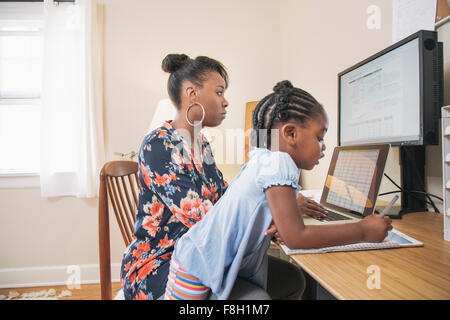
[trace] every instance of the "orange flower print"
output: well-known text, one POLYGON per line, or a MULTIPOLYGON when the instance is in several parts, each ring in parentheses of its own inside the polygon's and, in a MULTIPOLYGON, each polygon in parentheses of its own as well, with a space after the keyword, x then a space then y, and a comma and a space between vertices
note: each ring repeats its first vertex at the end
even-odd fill
POLYGON ((210 190, 209 192, 208 188, 203 185, 202 184, 202 188, 201 193, 204 198, 210 199, 211 195, 210 190))
POLYGON ((154 259, 151 260, 144 264, 144 266, 139 269, 138 274, 138 280, 141 280, 146 276, 154 269, 156 260, 154 259))
POLYGON ((147 202, 143 207, 144 212, 153 216, 155 216, 154 219, 161 219, 164 209, 164 204, 160 202, 156 196, 154 194, 152 197, 152 202, 147 202))
POLYGON ((146 203, 143 207, 144 212, 149 214, 143 218, 142 227, 147 230, 150 236, 155 237, 157 231, 164 212, 164 204, 159 201, 155 195, 153 195, 151 204, 150 202, 146 203))
POLYGON ((134 272, 130 274, 129 279, 129 283, 134 283, 136 277, 136 273, 134 272))
POLYGON ((202 204, 202 200, 199 198, 194 198, 192 202, 193 203, 193 207, 198 210, 201 206, 202 204))
POLYGON ((162 175, 162 176, 156 173, 156 178, 154 180, 157 185, 162 186, 163 186, 169 183, 171 178, 166 174, 162 175))
POLYGON ((161 215, 163 210, 164 206, 162 203, 158 202, 153 202, 151 208, 151 214, 154 215, 161 215))
POLYGON ((159 257, 163 260, 165 260, 171 256, 171 253, 169 252, 167 253, 162 255, 159 257))
POLYGON ((206 200, 202 201, 195 192, 190 190, 187 194, 187 197, 183 198, 180 203, 180 207, 173 205, 169 208, 176 217, 179 220, 188 227, 190 227, 200 220, 212 206, 211 200, 206 200))
POLYGON ((169 241, 168 236, 166 233, 166 236, 162 239, 159 241, 158 246, 162 248, 165 248, 170 247, 174 245, 174 241, 172 239, 170 240, 169 241))
POLYGON ((188 221, 187 217, 181 209, 177 206, 173 204, 174 205, 170 206, 170 210, 176 217, 180 222, 189 227, 190 227, 194 224, 188 221))
POLYGON ((174 181, 178 180, 177 179, 176 175, 173 171, 172 173, 170 173, 169 177, 174 181))
POLYGON ((130 269, 130 274, 134 274, 135 271, 137 267, 137 264, 138 260, 134 260, 136 261, 132 262, 130 269))
POLYGON ((158 229, 159 221, 155 221, 152 216, 145 216, 143 220, 142 225, 143 229, 145 229, 151 237, 155 237, 156 233, 158 229))
POLYGON ((206 213, 211 209, 213 205, 211 201, 207 200, 206 200, 202 202, 202 205, 204 209, 205 214, 206 213))
POLYGON ((141 174, 143 178, 144 182, 148 188, 149 186, 150 188, 151 180, 150 176, 147 170, 143 164, 141 162, 141 174))
POLYGON ((142 291, 140 291, 134 298, 134 300, 148 300, 147 295, 142 291))
POLYGON ((183 198, 180 203, 180 205, 181 209, 184 214, 185 215, 189 217, 192 206, 192 202, 191 200, 187 198, 183 198))
POLYGON ((138 244, 137 248, 132 252, 132 256, 137 258, 138 260, 144 252, 148 252, 150 250, 150 246, 147 242, 143 242, 139 244, 138 244))

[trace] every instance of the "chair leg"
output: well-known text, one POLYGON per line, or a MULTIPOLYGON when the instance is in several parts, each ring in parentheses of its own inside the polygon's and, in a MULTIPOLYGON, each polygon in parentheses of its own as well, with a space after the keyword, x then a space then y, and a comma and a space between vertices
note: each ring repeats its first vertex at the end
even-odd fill
POLYGON ((111 270, 110 245, 109 215, 108 203, 104 170, 103 168, 100 174, 99 208, 99 260, 100 274, 101 296, 101 300, 112 300, 111 270))

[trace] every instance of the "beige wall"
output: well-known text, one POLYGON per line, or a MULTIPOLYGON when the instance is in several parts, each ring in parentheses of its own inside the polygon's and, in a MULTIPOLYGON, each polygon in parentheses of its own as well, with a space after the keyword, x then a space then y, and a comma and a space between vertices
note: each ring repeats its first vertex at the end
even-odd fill
MULTIPOLYGON (((105 0, 105 144, 108 160, 117 159, 113 152, 137 151, 150 122, 158 100, 166 96, 167 75, 160 69, 161 61, 168 52, 184 52, 191 56, 205 55, 220 59, 228 69, 231 81, 226 96, 230 103, 228 117, 220 128, 243 128, 244 121, 245 102, 259 99, 269 92, 277 81, 289 78, 294 84, 307 90, 323 103, 329 114, 330 132, 325 140, 328 147, 327 155, 315 172, 304 172, 303 183, 305 188, 320 188, 324 180, 331 152, 336 143, 337 73, 391 43, 391 0, 304 1, 292 0, 231 0, 218 2, 207 0, 183 1, 105 0), (367 30, 366 25, 366 7, 372 4, 378 4, 382 11, 381 30, 367 30)), ((0 189, 0 270, 10 268, 97 263, 97 200, 72 198, 42 199, 37 188, 25 189, 0 189)), ((440 146, 427 149, 427 178, 429 191, 441 195, 440 146)), ((112 243, 113 249, 112 262, 120 262, 123 249, 120 233, 114 225, 112 243)), ((440 40, 446 39, 446 82, 450 84, 449 73, 449 23, 439 30, 440 40)), ((398 152, 393 150, 387 171, 394 179, 399 180, 398 163, 398 152)), ((240 165, 220 165, 226 179, 230 180, 239 172, 240 165)), ((450 104, 448 93, 445 102, 450 104)))

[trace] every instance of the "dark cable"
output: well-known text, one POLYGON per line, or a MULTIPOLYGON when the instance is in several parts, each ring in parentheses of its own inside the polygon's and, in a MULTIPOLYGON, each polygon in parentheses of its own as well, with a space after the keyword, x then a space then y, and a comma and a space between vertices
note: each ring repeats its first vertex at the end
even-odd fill
POLYGON ((396 183, 385 173, 384 172, 384 176, 390 180, 399 190, 402 190, 402 188, 396 183))
MULTIPOLYGON (((387 192, 379 194, 379 196, 382 196, 395 193, 409 193, 409 191, 406 191, 399 190, 395 191, 387 192)), ((425 199, 426 200, 422 200, 426 203, 433 206, 434 208, 435 206, 431 203, 433 202, 428 201, 425 199)), ((412 196, 417 199, 419 199, 413 195, 412 196)), ((438 213, 440 213, 439 211, 438 213)))
POLYGON ((381 196, 394 193, 399 193, 397 192, 404 193, 408 193, 415 194, 413 193, 422 194, 430 200, 422 199, 418 198, 413 195, 412 196, 418 200, 423 201, 427 204, 431 205, 437 214, 441 212, 439 210, 431 198, 432 197, 433 197, 441 201, 443 201, 444 200, 440 197, 435 195, 424 191, 414 190, 404 190, 396 183, 385 173, 384 172, 384 176, 385 176, 400 190, 388 192, 380 194, 379 195, 381 196))
POLYGON ((417 193, 421 193, 435 198, 441 201, 443 201, 443 198, 442 198, 438 196, 427 192, 415 190, 411 190, 413 191, 407 191, 410 192, 417 193))

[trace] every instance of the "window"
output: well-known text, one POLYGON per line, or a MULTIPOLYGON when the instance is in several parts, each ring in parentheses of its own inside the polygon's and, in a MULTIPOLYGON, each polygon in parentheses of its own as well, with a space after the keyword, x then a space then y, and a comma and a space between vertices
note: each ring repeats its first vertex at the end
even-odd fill
POLYGON ((21 174, 38 173, 40 165, 40 104, 42 77, 43 54, 42 13, 42 4, 23 4, 10 6, 5 8, 5 4, 1 4, 0 11, 4 11, 0 15, 0 160, 0 174, 21 174))

